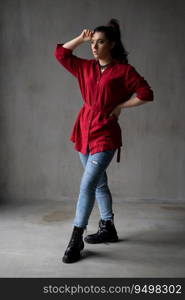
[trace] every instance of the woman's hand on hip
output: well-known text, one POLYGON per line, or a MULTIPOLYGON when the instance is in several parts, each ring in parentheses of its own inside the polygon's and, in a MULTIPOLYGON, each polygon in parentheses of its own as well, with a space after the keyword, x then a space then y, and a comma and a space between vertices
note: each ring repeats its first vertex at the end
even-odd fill
POLYGON ((114 115, 118 118, 121 112, 122 108, 118 105, 119 106, 116 106, 110 114, 109 116, 114 115))

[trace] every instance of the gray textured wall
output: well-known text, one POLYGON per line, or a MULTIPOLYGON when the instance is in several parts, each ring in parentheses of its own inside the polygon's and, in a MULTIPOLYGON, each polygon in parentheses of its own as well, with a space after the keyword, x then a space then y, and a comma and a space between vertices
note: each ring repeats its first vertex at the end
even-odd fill
MULTIPOLYGON (((0 135, 1 139, 0 158, 0 167, 1 171, 0 184, 1 199, 9 201, 23 201, 44 199, 59 200, 63 197, 76 197, 78 193, 80 180, 83 170, 78 155, 69 139, 72 128, 78 112, 82 105, 82 100, 76 79, 60 65, 54 57, 54 50, 57 42, 65 42, 79 35, 84 28, 93 28, 98 25, 104 24, 112 17, 117 18, 120 22, 122 33, 122 40, 126 48, 130 52, 129 61, 146 79, 154 91, 154 102, 140 106, 122 110, 119 120, 122 129, 124 148, 121 154, 121 163, 116 163, 116 156, 107 170, 111 191, 116 200, 142 198, 147 199, 184 200, 185 194, 184 180, 185 176, 185 139, 184 134, 185 130, 184 111, 185 107, 184 92, 184 59, 185 47, 183 38, 184 32, 184 1, 154 0, 119 0, 115 1, 95 0, 36 0, 32 1, 24 0, 0 0, 1 24, 1 68, 0 135)), ((76 55, 88 58, 92 58, 89 44, 85 43, 74 50, 76 55)))

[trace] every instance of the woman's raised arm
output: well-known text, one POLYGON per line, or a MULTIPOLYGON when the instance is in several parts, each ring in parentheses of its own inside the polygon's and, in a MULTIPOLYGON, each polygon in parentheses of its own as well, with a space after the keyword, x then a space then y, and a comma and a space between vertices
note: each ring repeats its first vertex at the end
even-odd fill
POLYGON ((63 44, 63 47, 71 50, 75 49, 78 45, 86 41, 91 40, 93 33, 94 32, 88 29, 84 29, 80 35, 73 39, 63 44))

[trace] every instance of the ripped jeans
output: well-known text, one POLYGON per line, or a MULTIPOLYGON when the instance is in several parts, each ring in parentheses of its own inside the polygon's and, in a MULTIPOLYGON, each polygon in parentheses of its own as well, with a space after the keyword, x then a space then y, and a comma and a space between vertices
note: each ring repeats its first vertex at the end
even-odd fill
POLYGON ((76 207, 76 214, 73 223, 74 226, 87 228, 89 218, 93 208, 96 197, 96 199, 100 213, 101 219, 105 220, 112 219, 114 215, 112 211, 112 198, 111 193, 108 186, 108 178, 106 173, 106 169, 110 163, 114 155, 116 150, 107 150, 90 155, 88 148, 88 153, 84 155, 80 152, 79 152, 80 159, 84 168, 84 172, 81 181, 80 186, 80 190, 76 207))

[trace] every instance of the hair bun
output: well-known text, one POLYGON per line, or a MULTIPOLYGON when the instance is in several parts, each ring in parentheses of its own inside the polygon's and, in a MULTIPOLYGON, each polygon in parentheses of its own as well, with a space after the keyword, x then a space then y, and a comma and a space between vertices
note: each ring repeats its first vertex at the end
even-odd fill
POLYGON ((113 18, 112 19, 111 18, 107 24, 108 27, 111 27, 118 36, 120 38, 121 38, 121 34, 120 30, 119 21, 117 19, 113 18))

